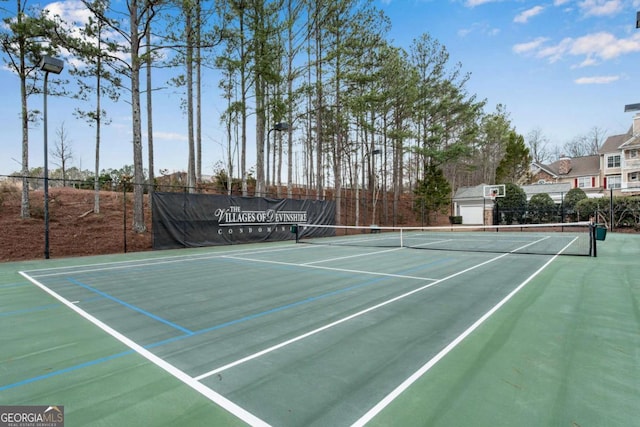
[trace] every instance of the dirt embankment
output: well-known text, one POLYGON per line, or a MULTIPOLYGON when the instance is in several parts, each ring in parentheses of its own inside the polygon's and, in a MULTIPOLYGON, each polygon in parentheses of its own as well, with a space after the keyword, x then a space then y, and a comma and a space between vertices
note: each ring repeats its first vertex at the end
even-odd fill
MULTIPOLYGON (((124 215, 125 203, 123 194, 115 192, 100 192, 99 213, 94 213, 94 192, 90 190, 80 190, 69 188, 49 188, 49 245, 51 258, 116 253, 122 253, 125 249, 125 227, 127 252, 151 250, 150 213, 145 199, 145 219, 148 231, 144 233, 135 233, 131 231, 132 215, 132 194, 128 193, 126 199, 127 219, 124 215)), ((19 187, 3 184, 0 188, 0 262, 44 258, 45 237, 44 224, 44 199, 42 190, 32 191, 30 197, 30 205, 31 218, 25 219, 20 218, 21 194, 19 187)))

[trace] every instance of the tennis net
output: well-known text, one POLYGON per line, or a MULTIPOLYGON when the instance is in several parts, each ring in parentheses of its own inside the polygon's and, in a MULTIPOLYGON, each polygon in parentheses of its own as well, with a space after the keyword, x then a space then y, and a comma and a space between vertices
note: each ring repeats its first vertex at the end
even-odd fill
POLYGON ((595 243, 587 221, 574 223, 480 226, 414 227, 316 225, 301 224, 295 227, 296 235, 296 242, 343 246, 392 247, 453 251, 556 255, 578 255, 589 256, 595 249, 595 243))

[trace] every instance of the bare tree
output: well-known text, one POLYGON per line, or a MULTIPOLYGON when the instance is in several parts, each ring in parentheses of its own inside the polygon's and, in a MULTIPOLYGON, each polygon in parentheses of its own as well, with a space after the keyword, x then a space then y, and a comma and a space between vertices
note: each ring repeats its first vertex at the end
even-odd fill
POLYGON ((571 141, 565 143, 563 147, 565 155, 572 157, 579 157, 597 154, 600 147, 603 143, 606 135, 606 131, 596 126, 594 126, 587 134, 574 137, 571 141))
POLYGON ((544 163, 548 162, 551 158, 552 153, 549 150, 549 141, 547 137, 543 134, 541 128, 537 127, 532 130, 527 134, 526 138, 526 142, 529 149, 530 154, 533 160, 538 163, 544 163))
POLYGON ((604 142, 606 138, 606 133, 607 133, 606 129, 602 129, 596 126, 592 127, 587 136, 587 145, 588 155, 593 155, 597 154, 601 146, 604 142))
POLYGON ((73 157, 71 142, 68 135, 64 122, 62 122, 60 126, 56 131, 57 138, 55 142, 54 150, 51 154, 55 160, 52 162, 61 168, 63 182, 63 186, 66 186, 66 182, 67 174, 66 174, 68 163, 73 157))

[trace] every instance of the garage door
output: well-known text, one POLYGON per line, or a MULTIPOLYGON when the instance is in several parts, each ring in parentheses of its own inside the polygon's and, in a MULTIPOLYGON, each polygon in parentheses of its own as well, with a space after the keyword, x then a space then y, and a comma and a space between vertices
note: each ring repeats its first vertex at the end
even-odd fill
POLYGON ((468 206, 460 205, 459 208, 460 212, 460 216, 462 216, 463 224, 468 225, 478 225, 483 224, 483 206, 468 206))

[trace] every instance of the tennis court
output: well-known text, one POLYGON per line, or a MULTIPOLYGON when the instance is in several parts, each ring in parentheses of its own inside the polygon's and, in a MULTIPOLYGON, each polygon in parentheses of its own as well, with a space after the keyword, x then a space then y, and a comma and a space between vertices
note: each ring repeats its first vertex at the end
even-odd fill
POLYGON ((66 425, 262 425, 287 426, 414 425, 632 425, 640 415, 640 352, 640 265, 640 235, 610 234, 595 258, 523 254, 516 251, 538 241, 520 241, 505 253, 439 250, 421 251, 399 246, 309 245, 281 242, 0 265, 0 321, 2 325, 0 405, 64 405, 66 425))

